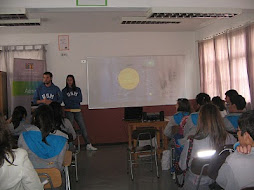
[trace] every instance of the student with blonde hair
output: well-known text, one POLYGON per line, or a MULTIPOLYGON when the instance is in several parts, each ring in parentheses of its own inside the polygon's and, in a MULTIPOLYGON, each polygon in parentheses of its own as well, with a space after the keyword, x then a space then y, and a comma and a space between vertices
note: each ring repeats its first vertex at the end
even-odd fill
MULTIPOLYGON (((196 134, 193 137, 193 145, 192 150, 189 161, 188 166, 186 164, 187 157, 190 144, 190 139, 188 139, 185 145, 180 158, 179 165, 182 170, 190 167, 193 159, 197 157, 197 152, 204 150, 217 149, 223 145, 228 144, 233 144, 237 141, 232 135, 227 133, 225 129, 224 125, 219 109, 213 104, 209 103, 202 106, 200 110, 199 115, 196 134)), ((185 178, 185 183, 183 189, 195 189, 198 180, 197 180, 199 176, 193 173, 188 168, 185 178)), ((200 183, 200 189, 209 189, 208 186, 210 184, 214 181, 207 176, 203 176, 200 183)))

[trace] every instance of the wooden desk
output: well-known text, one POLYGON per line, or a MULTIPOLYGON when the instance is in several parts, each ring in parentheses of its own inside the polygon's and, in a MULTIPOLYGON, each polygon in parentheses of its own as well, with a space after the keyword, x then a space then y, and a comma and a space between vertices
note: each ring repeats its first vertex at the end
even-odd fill
POLYGON ((167 137, 163 134, 163 132, 168 122, 169 121, 160 121, 142 122, 129 122, 131 121, 127 122, 128 132, 128 139, 129 147, 131 147, 133 146, 133 142, 132 135, 133 130, 135 130, 139 127, 155 127, 158 131, 157 135, 156 136, 157 140, 158 152, 159 158, 160 156, 160 155, 163 151, 168 149, 168 141, 167 137), (162 139, 162 148, 160 142, 162 139))

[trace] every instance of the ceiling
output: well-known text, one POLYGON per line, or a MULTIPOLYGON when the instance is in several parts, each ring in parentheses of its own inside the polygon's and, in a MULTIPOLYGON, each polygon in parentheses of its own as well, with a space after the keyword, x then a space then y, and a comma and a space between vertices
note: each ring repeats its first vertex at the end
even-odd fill
MULTIPOLYGON (((195 31, 217 22, 220 22, 221 18, 194 18, 196 19, 191 18, 177 19, 182 23, 178 24, 139 24, 131 25, 129 24, 125 25, 121 24, 122 20, 122 17, 145 17, 149 8, 127 8, 99 7, 87 7, 83 8, 31 8, 27 9, 28 14, 28 18, 33 19, 41 19, 41 26, 26 26, 4 27, 0 27, 0 33, 68 33, 75 32, 79 33, 106 32, 176 32, 195 31)), ((243 10, 243 13, 232 18, 222 18, 225 19, 230 19, 228 20, 236 19, 243 16, 247 13, 248 14, 254 14, 252 10, 247 11, 243 10)))

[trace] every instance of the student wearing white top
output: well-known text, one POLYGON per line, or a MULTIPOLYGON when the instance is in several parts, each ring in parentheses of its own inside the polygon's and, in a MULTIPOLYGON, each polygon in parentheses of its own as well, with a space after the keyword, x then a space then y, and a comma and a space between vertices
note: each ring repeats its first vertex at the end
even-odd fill
POLYGON ((43 186, 39 178, 37 173, 28 157, 28 153, 23 149, 19 148, 15 149, 12 141, 12 137, 10 132, 2 119, 1 118, 0 125, 0 181, 0 189, 3 190, 43 190, 43 186))
POLYGON ((241 150, 241 152, 235 151, 232 155, 228 156, 225 162, 220 169, 216 181, 220 186, 226 190, 237 190, 250 187, 254 187, 254 130, 254 110, 242 114, 238 121, 239 126, 237 134, 238 138, 240 144, 239 149, 243 149, 243 146, 247 151, 246 147, 250 147, 248 150, 248 154, 240 153, 246 151, 241 150))

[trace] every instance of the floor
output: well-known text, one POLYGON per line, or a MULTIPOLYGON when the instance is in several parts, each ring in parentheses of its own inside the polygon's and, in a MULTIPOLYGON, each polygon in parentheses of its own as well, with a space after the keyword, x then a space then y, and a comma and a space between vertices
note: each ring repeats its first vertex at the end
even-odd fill
POLYGON ((75 177, 74 168, 70 168, 71 182, 71 189, 74 190, 140 190, 176 190, 177 188, 173 181, 169 171, 162 171, 160 166, 160 178, 156 178, 155 168, 152 173, 148 165, 144 165, 140 167, 135 168, 135 176, 134 181, 131 180, 130 175, 127 174, 127 144, 122 144, 118 145, 110 145, 96 146, 98 149, 98 151, 86 151, 83 147, 78 155, 79 171, 79 181, 75 183, 75 177))

